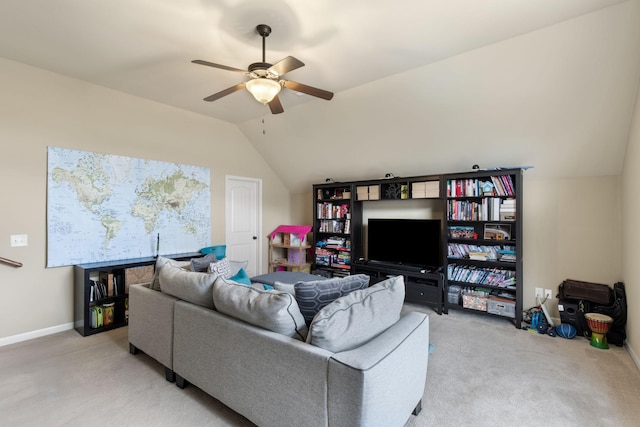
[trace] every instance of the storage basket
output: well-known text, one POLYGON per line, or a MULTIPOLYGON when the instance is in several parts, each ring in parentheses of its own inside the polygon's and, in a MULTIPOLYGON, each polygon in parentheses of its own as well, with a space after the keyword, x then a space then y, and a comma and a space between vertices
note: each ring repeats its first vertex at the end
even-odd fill
POLYGON ((462 294, 463 303, 463 307, 466 308, 481 311, 487 311, 487 297, 485 293, 479 292, 468 292, 462 294))
POLYGON ((490 313, 511 318, 515 318, 515 302, 507 299, 494 297, 489 297, 487 303, 487 311, 490 313))

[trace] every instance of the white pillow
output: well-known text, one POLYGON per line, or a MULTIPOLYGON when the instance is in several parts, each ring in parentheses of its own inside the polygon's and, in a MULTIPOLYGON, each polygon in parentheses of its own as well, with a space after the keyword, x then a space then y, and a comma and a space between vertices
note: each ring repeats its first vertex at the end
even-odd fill
POLYGON ((217 275, 225 278, 229 278, 233 276, 230 263, 228 259, 224 257, 224 259, 211 263, 208 270, 209 273, 216 273, 217 275))
POLYGON ((242 261, 227 260, 230 266, 231 273, 230 271, 230 277, 236 276, 241 268, 246 270, 246 269, 248 265, 248 260, 242 261))

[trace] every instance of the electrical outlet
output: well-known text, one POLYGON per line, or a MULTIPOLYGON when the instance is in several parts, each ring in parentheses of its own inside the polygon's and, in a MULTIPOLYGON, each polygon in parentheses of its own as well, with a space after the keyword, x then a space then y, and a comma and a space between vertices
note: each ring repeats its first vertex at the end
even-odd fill
POLYGON ((28 244, 28 236, 26 235, 11 235, 10 238, 10 247, 27 246, 28 244))
POLYGON ((544 291, 544 295, 545 299, 551 299, 553 298, 552 294, 552 290, 550 289, 545 289, 544 291))
POLYGON ((543 288, 535 288, 535 297, 538 298, 543 298, 543 288))

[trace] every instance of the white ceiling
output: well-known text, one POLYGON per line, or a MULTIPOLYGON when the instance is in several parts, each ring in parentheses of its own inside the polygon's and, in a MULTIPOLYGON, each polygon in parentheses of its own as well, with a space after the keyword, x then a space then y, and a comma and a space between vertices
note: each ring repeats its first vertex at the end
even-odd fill
POLYGON ((1 0, 0 5, 0 53, 2 57, 236 124, 294 192, 308 191, 310 184, 330 177, 340 180, 379 178, 387 172, 400 176, 465 170, 475 163, 485 166, 533 165, 535 171, 545 176, 615 175, 620 172, 640 75, 640 0, 416 0, 397 3, 377 0, 307 2, 288 0, 235 1, 195 0, 1 0), (197 58, 241 69, 261 60, 261 40, 254 27, 265 22, 274 30, 266 41, 266 61, 273 63, 291 54, 307 65, 287 74, 285 78, 336 93, 333 100, 326 101, 284 89, 280 96, 285 112, 275 116, 243 90, 211 103, 201 99, 247 79, 241 74, 190 63, 197 58))

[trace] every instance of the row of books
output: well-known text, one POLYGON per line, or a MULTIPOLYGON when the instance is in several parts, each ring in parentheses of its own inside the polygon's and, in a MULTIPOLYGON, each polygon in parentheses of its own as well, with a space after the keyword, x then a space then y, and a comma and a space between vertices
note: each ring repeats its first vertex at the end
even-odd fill
POLYGON ((344 203, 340 204, 336 204, 331 202, 325 202, 321 203, 317 203, 317 219, 335 219, 350 218, 349 209, 349 204, 344 203))
POLYGON ((470 197, 493 196, 515 196, 515 190, 513 181, 510 175, 500 175, 489 177, 485 180, 476 178, 468 179, 453 179, 447 181, 447 197, 470 197))
POLYGON ((491 286, 515 289, 515 271, 511 270, 496 268, 485 268, 463 265, 449 264, 447 273, 449 280, 491 286))
POLYGON ((454 239, 466 239, 473 240, 478 239, 478 235, 476 231, 474 226, 448 226, 448 234, 449 238, 454 239))
POLYGON ((447 201, 447 215, 449 220, 472 221, 511 221, 515 220, 515 199, 508 199, 504 200, 498 197, 487 197, 479 201, 471 200, 459 200, 451 199, 447 201), (501 215, 503 213, 506 215, 501 215))
POLYGON ((345 220, 320 220, 318 230, 318 232, 331 233, 350 234, 350 218, 345 220))
POLYGON ((350 268, 351 260, 351 255, 350 248, 342 247, 326 247, 322 248, 318 247, 315 252, 315 264, 321 266, 328 266, 337 268, 348 269, 350 268))
POLYGON ((515 247, 510 245, 478 245, 454 243, 448 243, 448 258, 462 258, 487 261, 495 260, 502 261, 515 261, 515 247))
POLYGON ((97 301, 106 298, 125 294, 127 290, 125 288, 124 277, 121 275, 115 274, 111 272, 100 271, 97 277, 90 278, 90 301, 97 301))

